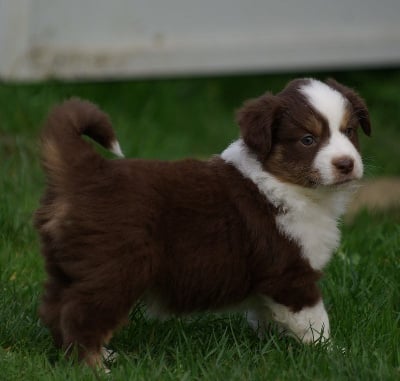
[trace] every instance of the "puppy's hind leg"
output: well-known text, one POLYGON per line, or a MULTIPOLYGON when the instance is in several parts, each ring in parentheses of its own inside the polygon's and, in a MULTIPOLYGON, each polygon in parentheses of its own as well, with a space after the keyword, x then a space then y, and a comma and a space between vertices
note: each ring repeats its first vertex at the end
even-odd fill
POLYGON ((61 347, 63 342, 62 333, 60 325, 60 317, 62 305, 62 301, 64 292, 70 283, 66 276, 61 272, 55 264, 51 265, 47 264, 48 278, 44 287, 44 291, 39 309, 39 315, 44 325, 50 330, 55 346, 59 348, 61 347))
POLYGON ((103 355, 102 347, 108 343, 112 336, 115 329, 127 322, 130 309, 134 306, 145 290, 149 282, 148 272, 142 267, 136 269, 129 266, 122 268, 113 264, 107 264, 101 273, 97 272, 93 275, 94 279, 87 278, 74 283, 67 291, 64 296, 60 319, 63 338, 63 347, 67 355, 73 354, 78 356, 78 360, 86 362, 89 366, 102 367, 103 355))

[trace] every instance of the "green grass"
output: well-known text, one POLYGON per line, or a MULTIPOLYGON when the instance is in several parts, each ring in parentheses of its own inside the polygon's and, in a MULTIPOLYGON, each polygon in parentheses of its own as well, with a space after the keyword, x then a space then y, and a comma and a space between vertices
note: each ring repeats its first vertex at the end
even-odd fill
MULTIPOLYGON (((111 115, 124 152, 128 155, 149 158, 175 159, 187 156, 204 157, 221 151, 238 135, 232 112, 247 98, 256 96, 267 90, 278 91, 293 75, 233 77, 101 83, 50 83, 28 85, 0 84, 0 380, 84 380, 107 379, 103 374, 97 375, 87 368, 70 364, 54 349, 47 330, 38 321, 37 310, 44 274, 36 235, 32 228, 31 217, 43 188, 43 179, 38 160, 37 138, 41 122, 50 106, 71 95, 92 99, 111 115)), ((187 320, 149 321, 144 318, 140 308, 132 312, 131 323, 117 334, 110 345, 120 353, 119 361, 112 367, 112 380, 353 380, 399 380, 400 373, 400 215, 395 212, 374 217, 363 212, 352 225, 343 227, 343 242, 321 282, 331 320, 334 348, 328 351, 319 347, 303 347, 288 339, 283 340, 274 335, 261 341, 256 338, 240 314, 203 315, 187 320)), ((335 73, 330 75, 360 91, 370 107, 374 138, 362 138, 361 142, 367 167, 367 176, 400 174, 400 70, 335 73)), ((328 74, 310 74, 323 78, 328 74)))

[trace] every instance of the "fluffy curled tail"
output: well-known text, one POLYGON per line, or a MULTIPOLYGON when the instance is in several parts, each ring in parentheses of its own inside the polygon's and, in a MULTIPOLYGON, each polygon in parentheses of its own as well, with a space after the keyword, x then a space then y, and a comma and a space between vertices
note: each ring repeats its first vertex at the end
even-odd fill
POLYGON ((79 174, 83 175, 89 174, 101 166, 105 159, 95 151, 91 144, 82 138, 82 135, 86 135, 118 156, 123 157, 120 147, 113 130, 109 117, 96 106, 93 103, 75 98, 73 98, 53 108, 49 114, 45 123, 41 138, 42 146, 42 162, 49 182, 55 185, 64 185, 65 181, 72 176, 79 174))

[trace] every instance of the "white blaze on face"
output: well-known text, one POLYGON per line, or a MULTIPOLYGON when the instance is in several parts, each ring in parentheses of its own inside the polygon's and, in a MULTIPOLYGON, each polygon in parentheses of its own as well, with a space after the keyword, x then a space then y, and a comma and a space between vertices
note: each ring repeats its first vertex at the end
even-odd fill
POLYGON ((354 160, 354 168, 350 176, 354 179, 358 179, 362 177, 363 171, 363 166, 360 154, 352 143, 340 130, 341 125, 346 111, 347 99, 339 92, 333 89, 327 85, 317 80, 311 80, 299 89, 306 97, 309 102, 314 108, 318 112, 327 120, 330 132, 330 136, 327 144, 320 149, 314 160, 314 167, 319 171, 324 185, 334 184, 337 180, 337 176, 335 168, 332 161, 338 158, 348 157, 354 160))

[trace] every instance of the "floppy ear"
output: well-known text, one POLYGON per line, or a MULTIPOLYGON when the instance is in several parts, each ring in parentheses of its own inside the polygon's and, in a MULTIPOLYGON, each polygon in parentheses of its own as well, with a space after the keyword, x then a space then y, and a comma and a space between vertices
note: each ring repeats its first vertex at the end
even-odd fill
POLYGON ((333 79, 331 77, 325 81, 327 84, 341 93, 347 98, 352 105, 358 119, 361 127, 366 135, 371 136, 371 127, 369 113, 366 105, 363 99, 353 90, 339 83, 333 79))
POLYGON ((246 145, 257 154, 260 158, 265 159, 271 149, 272 141, 272 128, 275 121, 281 108, 281 103, 279 98, 269 93, 268 93, 260 97, 246 101, 244 104, 237 112, 236 119, 240 127, 241 135, 246 145))

